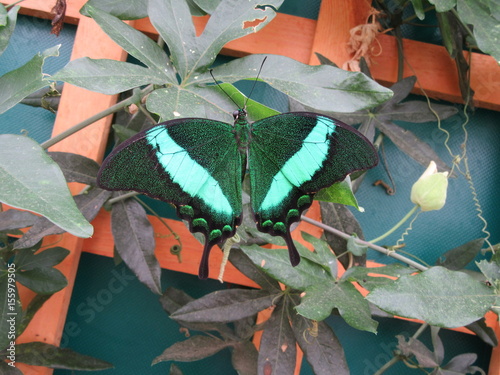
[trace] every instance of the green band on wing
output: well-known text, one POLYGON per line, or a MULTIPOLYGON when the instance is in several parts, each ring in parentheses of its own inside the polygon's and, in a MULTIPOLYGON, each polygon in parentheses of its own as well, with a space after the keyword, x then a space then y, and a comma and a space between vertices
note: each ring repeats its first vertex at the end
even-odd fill
POLYGON ((284 199, 294 187, 299 187, 304 183, 311 180, 315 173, 320 169, 328 154, 330 145, 329 136, 335 132, 336 126, 332 120, 318 115, 316 124, 309 134, 304 140, 301 148, 286 162, 278 173, 273 177, 273 181, 268 192, 261 205, 258 211, 264 211, 269 210, 280 205, 284 199))
POLYGON ((177 183, 187 193, 202 200, 216 213, 232 218, 233 210, 221 188, 219 182, 214 179, 207 170, 190 157, 188 151, 179 146, 168 134, 168 129, 161 127, 154 127, 147 132, 146 138, 149 144, 155 149, 158 160, 163 168, 169 175, 173 182, 177 183))

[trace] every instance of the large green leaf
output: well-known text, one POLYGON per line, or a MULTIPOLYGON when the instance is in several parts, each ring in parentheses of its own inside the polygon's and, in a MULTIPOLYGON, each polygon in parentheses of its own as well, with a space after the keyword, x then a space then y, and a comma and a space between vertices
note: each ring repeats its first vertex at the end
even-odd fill
POLYGON ((85 5, 80 11, 83 14, 88 16, 89 14, 88 10, 90 6, 98 8, 103 10, 121 19, 128 20, 133 20, 142 18, 147 17, 147 8, 148 0, 129 0, 125 1, 121 0, 89 0, 85 5))
POLYGON ((62 172, 57 165, 36 142, 25 136, 5 134, 0 136, 0 179, 2 183, 2 189, 0 189, 0 201, 17 208, 25 209, 42 215, 63 229, 77 236, 87 238, 93 234, 93 228, 78 209, 68 188, 62 172))
POLYGON ((11 36, 15 28, 16 23, 17 19, 17 14, 21 6, 14 6, 7 12, 6 8, 0 3, 0 56, 7 47, 11 36))
POLYGON ((238 2, 227 0, 221 2, 210 18, 203 33, 197 38, 188 5, 185 1, 171 0, 150 0, 148 10, 150 20, 165 41, 172 55, 172 61, 182 80, 192 79, 193 75, 205 71, 211 66, 220 50, 227 42, 258 31, 272 20, 276 14, 273 8, 278 9, 283 0, 271 0, 263 3, 258 0, 251 0, 243 2, 238 2), (251 22, 257 20, 264 20, 254 27, 245 27, 245 22, 251 22))
POLYGON ((66 249, 61 247, 53 247, 36 253, 30 249, 23 249, 18 252, 15 257, 14 262, 16 265, 16 267, 25 271, 30 270, 37 268, 50 268, 58 264, 64 260, 70 252, 66 249))
POLYGON ((0 87, 2 88, 0 91, 0 114, 11 108, 25 97, 33 92, 46 86, 48 86, 48 82, 44 80, 42 73, 42 69, 44 62, 47 57, 55 56, 59 55, 59 45, 47 49, 43 52, 36 55, 29 61, 21 67, 12 71, 11 71, 0 77, 0 87))
MULTIPOLYGON (((322 283, 332 279, 329 272, 319 264, 313 262, 309 259, 303 258, 298 266, 291 268, 287 249, 265 249, 255 244, 250 246, 240 246, 244 253, 260 268, 265 272, 286 285, 295 289, 302 290, 312 285, 322 283)), ((299 253, 302 253, 299 248, 299 253)))
POLYGON ((92 357, 80 354, 68 348, 62 348, 42 342, 31 342, 29 343, 17 344, 16 353, 16 360, 23 363, 38 366, 43 366, 58 369, 81 370, 86 370, 91 371, 108 369, 113 367, 112 364, 92 357))
POLYGON ((339 282, 334 280, 327 282, 313 285, 305 290, 305 294, 302 298, 301 303, 296 309, 299 314, 307 318, 314 320, 321 321, 327 318, 331 313, 333 308, 336 308, 345 321, 354 328, 371 332, 376 333, 378 323, 372 319, 369 304, 357 290, 352 283, 343 281, 339 282))
POLYGON ((187 362, 199 360, 213 355, 230 345, 230 344, 216 337, 211 337, 199 335, 195 335, 189 339, 176 343, 168 348, 160 355, 153 360, 152 365, 154 365, 163 361, 171 361, 171 360, 183 362, 187 362))
MULTIPOLYGON (((37 217, 37 219, 32 227, 18 240, 14 244, 15 249, 27 248, 33 246, 38 242, 42 240, 45 236, 64 233, 65 230, 56 224, 52 223, 46 217, 37 217)), ((88 222, 93 220, 107 199, 111 196, 112 192, 98 188, 94 188, 84 194, 81 194, 74 197, 75 202, 78 208, 88 222)))
POLYGON ((296 361, 296 342, 294 334, 290 325, 290 321, 288 311, 289 297, 281 301, 274 309, 271 316, 267 322, 261 338, 259 351, 258 364, 259 374, 267 374, 286 375, 294 373, 296 361))
POLYGON ((93 91, 105 94, 117 94, 132 88, 152 83, 159 84, 165 83, 165 77, 162 76, 155 70, 124 62, 106 59, 92 59, 87 57, 83 57, 72 61, 57 73, 51 77, 51 80, 62 81, 93 91))
POLYGON ((176 77, 167 55, 157 43, 139 31, 115 17, 109 14, 91 6, 87 3, 84 8, 90 15, 109 36, 126 51, 153 71, 153 73, 160 81, 173 83, 177 83, 176 77))
POLYGON ((150 288, 154 293, 161 294, 161 268, 154 254, 155 246, 155 242, 153 229, 144 209, 136 200, 131 199, 114 203, 111 215, 111 226, 117 252, 128 267, 133 271, 140 281, 150 288))
POLYGON ((307 360, 313 369, 315 375, 348 375, 349 371, 343 348, 340 342, 330 326, 324 322, 314 322, 294 312, 290 311, 292 329, 295 337, 307 360), (313 324, 317 324, 317 335, 312 334, 313 324))
POLYGON ((430 3, 435 5, 437 13, 438 12, 444 12, 449 10, 453 8, 456 4, 457 0, 429 0, 430 3))
POLYGON ((17 273, 16 278, 18 282, 35 292, 39 294, 52 294, 62 289, 67 286, 67 280, 63 274, 58 269, 47 267, 35 268, 17 273))
POLYGON ((382 309, 395 315, 422 320, 432 325, 444 327, 460 327, 471 323, 483 317, 495 302, 495 295, 493 289, 478 281, 467 274, 459 271, 450 271, 443 267, 435 266, 415 276, 406 275, 387 285, 377 288, 368 295, 367 299, 382 309))
POLYGON ((171 316, 172 319, 185 322, 230 322, 251 316, 271 306, 277 302, 281 293, 279 292, 272 294, 264 290, 252 290, 230 289, 211 293, 189 303, 174 312, 171 316))
POLYGON ((498 0, 457 0, 457 10, 460 18, 463 22, 474 25, 473 31, 478 47, 484 52, 492 55, 500 65, 500 11, 499 13, 500 6, 498 0))
MULTIPOLYGON (((310 66, 284 56, 274 55, 268 55, 259 78, 278 90, 299 102, 318 111, 341 112, 352 112, 373 107, 382 103, 391 98, 392 91, 378 84, 361 73, 355 72, 350 72, 327 65, 310 66)), ((212 69, 216 78, 226 82, 234 82, 245 79, 255 79, 257 72, 265 56, 261 55, 251 55, 238 59, 212 69)))

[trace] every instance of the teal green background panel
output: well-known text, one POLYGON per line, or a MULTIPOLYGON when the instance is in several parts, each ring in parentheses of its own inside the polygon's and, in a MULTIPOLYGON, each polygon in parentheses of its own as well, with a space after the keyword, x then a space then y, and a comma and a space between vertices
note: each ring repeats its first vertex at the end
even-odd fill
MULTIPOLYGON (((73 46, 76 29, 74 25, 66 24, 58 37, 50 33, 52 24, 50 20, 19 15, 15 30, 7 48, 0 57, 0 76, 21 67, 38 53, 59 44, 61 45, 58 57, 50 57, 45 60, 43 72, 49 74, 54 74, 69 62, 73 46)), ((18 104, 0 115, 0 133, 25 134, 40 143, 50 139, 56 115, 42 108, 31 107, 23 104, 18 104)))

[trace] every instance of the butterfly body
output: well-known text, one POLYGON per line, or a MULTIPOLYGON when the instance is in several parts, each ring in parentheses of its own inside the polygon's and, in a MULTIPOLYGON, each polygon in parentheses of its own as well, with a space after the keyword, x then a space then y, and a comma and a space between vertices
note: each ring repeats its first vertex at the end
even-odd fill
POLYGON ((189 222, 191 232, 200 232, 206 237, 199 273, 200 278, 208 277, 208 258, 211 247, 233 236, 242 218, 242 180, 247 169, 250 176, 251 204, 257 227, 260 231, 283 237, 287 244, 292 265, 298 265, 300 258, 291 238, 290 225, 300 220, 300 214, 312 204, 314 194, 323 188, 342 180, 353 171, 370 168, 377 164, 377 154, 370 142, 354 129, 330 117, 308 112, 286 113, 249 123, 244 108, 233 113, 235 121, 233 126, 219 121, 196 118, 190 118, 171 120, 139 133, 122 144, 110 154, 99 171, 98 184, 102 187, 111 190, 134 190, 174 204, 180 217, 189 222))

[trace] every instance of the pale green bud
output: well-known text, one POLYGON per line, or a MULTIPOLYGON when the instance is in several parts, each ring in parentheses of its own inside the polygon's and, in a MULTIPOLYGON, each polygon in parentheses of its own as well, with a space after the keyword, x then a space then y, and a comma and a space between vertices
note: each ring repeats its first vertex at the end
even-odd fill
POLYGON ((422 211, 440 210, 444 205, 446 200, 448 181, 448 172, 444 172, 438 173, 436 163, 431 161, 427 169, 414 184, 411 191, 411 201, 420 207, 422 211))

